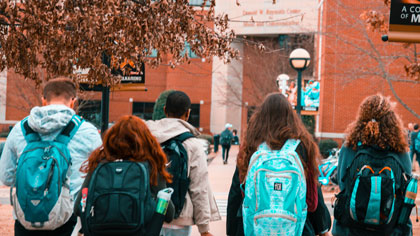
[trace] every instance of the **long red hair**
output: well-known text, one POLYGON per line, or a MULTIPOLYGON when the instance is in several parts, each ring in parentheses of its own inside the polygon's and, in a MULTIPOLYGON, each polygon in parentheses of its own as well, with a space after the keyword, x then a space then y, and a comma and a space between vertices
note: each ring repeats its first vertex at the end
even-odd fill
POLYGON ((156 139, 151 133, 147 126, 139 117, 128 115, 119 119, 117 123, 110 128, 105 135, 102 147, 95 150, 83 164, 80 170, 85 173, 93 172, 100 162, 105 161, 111 162, 119 159, 139 162, 142 161, 146 161, 149 163, 150 181, 150 185, 157 185, 158 172, 167 182, 171 182, 171 176, 166 170, 165 165, 167 162, 167 158, 156 139))

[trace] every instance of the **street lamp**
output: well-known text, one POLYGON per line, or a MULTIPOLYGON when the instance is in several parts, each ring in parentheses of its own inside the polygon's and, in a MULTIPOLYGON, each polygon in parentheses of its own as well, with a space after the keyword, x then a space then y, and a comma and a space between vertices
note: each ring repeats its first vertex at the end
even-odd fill
POLYGON ((301 88, 302 84, 301 85, 302 75, 302 71, 306 69, 310 63, 310 54, 305 49, 299 48, 292 51, 289 57, 289 61, 292 68, 296 70, 298 72, 297 83, 297 98, 296 111, 299 116, 301 113, 301 96, 302 96, 301 92, 301 88))

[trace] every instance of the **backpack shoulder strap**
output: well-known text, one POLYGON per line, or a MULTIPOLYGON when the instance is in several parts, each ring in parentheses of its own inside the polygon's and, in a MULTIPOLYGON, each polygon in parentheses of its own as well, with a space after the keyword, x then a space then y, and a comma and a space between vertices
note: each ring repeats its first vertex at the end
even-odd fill
POLYGON ((179 135, 174 138, 175 139, 182 143, 186 140, 190 138, 195 137, 191 132, 185 132, 179 135))
POLYGON ((284 152, 286 152, 295 151, 298 146, 299 145, 301 141, 299 140, 292 139, 288 139, 284 144, 281 150, 279 151, 284 152))
POLYGON ((73 115, 73 116, 69 122, 66 126, 56 138, 55 140, 59 142, 64 144, 68 144, 71 139, 75 134, 81 125, 84 121, 81 117, 77 115, 73 115))
POLYGON ((39 141, 41 140, 41 138, 38 133, 33 130, 29 125, 28 120, 29 117, 25 117, 21 122, 21 129, 27 143, 39 141))

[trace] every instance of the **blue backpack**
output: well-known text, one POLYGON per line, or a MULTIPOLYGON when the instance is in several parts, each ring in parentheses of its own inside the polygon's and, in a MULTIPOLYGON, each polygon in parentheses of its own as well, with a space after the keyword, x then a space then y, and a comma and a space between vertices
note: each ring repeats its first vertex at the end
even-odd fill
POLYGON ((307 215, 306 194, 306 181, 302 164, 298 155, 295 151, 301 140, 296 140, 288 139, 281 150, 271 150, 265 142, 261 144, 251 158, 245 184, 245 194, 242 211, 243 213, 244 231, 246 236, 265 235, 288 235, 299 236, 302 234, 307 215))
POLYGON ((334 206, 334 217, 339 223, 352 229, 354 233, 359 233, 362 235, 400 235, 396 232, 405 232, 401 235, 408 235, 411 228, 407 228, 409 217, 412 209, 415 205, 415 200, 417 193, 417 178, 413 178, 404 171, 403 166, 398 155, 390 151, 377 149, 365 146, 359 146, 355 156, 350 165, 348 166, 342 179, 345 184, 345 186, 337 196, 334 206))
POLYGON ((71 157, 67 145, 78 129, 83 121, 79 116, 74 115, 69 123, 53 141, 45 141, 34 131, 29 127, 27 118, 21 121, 22 130, 27 144, 18 160, 16 172, 16 179, 15 184, 11 189, 11 202, 18 220, 27 230, 53 230, 65 224, 71 216, 73 212, 73 202, 69 187, 69 180, 68 176, 71 163, 71 157), (13 190, 15 186, 16 191, 13 190))
POLYGON ((420 152, 420 131, 418 131, 417 134, 416 139, 414 141, 414 147, 416 151, 416 152, 420 152))

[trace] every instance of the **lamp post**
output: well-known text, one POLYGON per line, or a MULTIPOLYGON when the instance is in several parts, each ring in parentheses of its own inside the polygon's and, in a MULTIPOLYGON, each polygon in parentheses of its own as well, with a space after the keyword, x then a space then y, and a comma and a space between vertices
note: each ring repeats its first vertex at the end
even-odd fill
POLYGON ((298 72, 297 83, 297 98, 296 111, 299 116, 300 116, 301 112, 301 96, 302 96, 301 92, 302 82, 301 84, 302 76, 302 71, 306 69, 310 63, 310 54, 305 49, 299 48, 292 51, 289 57, 289 61, 292 68, 296 70, 298 72))

